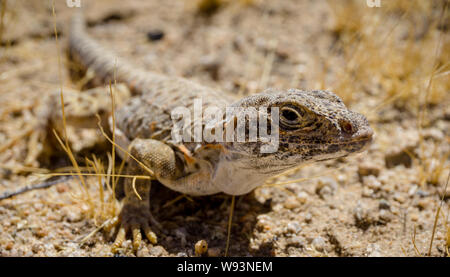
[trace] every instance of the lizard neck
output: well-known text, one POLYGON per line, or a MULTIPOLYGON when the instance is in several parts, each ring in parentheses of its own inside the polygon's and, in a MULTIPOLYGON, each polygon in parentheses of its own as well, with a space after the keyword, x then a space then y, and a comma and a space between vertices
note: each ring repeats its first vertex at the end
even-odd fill
POLYGON ((214 187, 215 187, 222 192, 232 195, 242 195, 248 193, 257 187, 263 184, 266 179, 271 176, 264 174, 256 172, 251 168, 245 168, 246 163, 235 161, 223 160, 219 162, 219 163, 213 176, 212 180, 214 187))

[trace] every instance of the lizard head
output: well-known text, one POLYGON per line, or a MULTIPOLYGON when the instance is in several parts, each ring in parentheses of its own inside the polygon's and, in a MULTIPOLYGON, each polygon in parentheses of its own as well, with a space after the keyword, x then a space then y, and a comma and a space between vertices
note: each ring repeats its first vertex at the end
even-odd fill
MULTIPOLYGON (((319 161, 342 157, 363 151, 372 141, 373 132, 366 118, 361 114, 349 110, 338 96, 331 92, 322 90, 308 91, 293 89, 282 91, 270 89, 261 93, 244 98, 232 105, 244 108, 253 107, 260 110, 263 106, 267 111, 267 118, 269 137, 273 134, 269 130, 278 130, 278 144, 274 151, 262 151, 262 147, 267 146, 269 142, 262 140, 259 136, 256 142, 237 142, 226 144, 232 153, 237 153, 236 159, 241 152, 241 159, 249 158, 253 160, 250 164, 260 171, 280 172, 306 162, 319 161), (278 109, 277 117, 273 112, 278 109)), ((251 123, 246 123, 245 128, 247 134, 252 127, 251 123)), ((246 116, 238 113, 237 117, 246 116)))

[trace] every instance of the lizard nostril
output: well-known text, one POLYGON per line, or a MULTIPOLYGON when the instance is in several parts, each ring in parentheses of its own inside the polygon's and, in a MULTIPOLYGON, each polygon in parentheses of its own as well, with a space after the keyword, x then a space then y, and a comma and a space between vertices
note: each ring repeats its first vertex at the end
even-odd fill
POLYGON ((352 124, 350 122, 346 121, 342 121, 339 123, 341 128, 345 133, 352 134, 354 133, 354 128, 352 124))

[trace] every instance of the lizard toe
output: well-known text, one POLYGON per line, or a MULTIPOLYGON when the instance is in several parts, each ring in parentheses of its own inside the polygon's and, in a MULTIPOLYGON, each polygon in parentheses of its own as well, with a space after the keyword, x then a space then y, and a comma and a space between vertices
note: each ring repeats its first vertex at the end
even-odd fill
POLYGON ((130 206, 126 205, 122 210, 119 218, 120 222, 120 226, 115 240, 111 248, 112 253, 117 253, 126 239, 127 234, 131 234, 132 238, 132 242, 133 250, 136 251, 139 249, 142 244, 142 231, 146 238, 153 244, 157 244, 157 237, 150 227, 148 221, 151 217, 150 212, 146 206, 142 207, 130 206))

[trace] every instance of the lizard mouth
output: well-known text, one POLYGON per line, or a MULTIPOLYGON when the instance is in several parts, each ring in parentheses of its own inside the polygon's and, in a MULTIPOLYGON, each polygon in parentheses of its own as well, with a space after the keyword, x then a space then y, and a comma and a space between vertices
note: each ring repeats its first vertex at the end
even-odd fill
POLYGON ((357 135, 352 136, 352 138, 348 139, 346 139, 341 142, 342 148, 344 150, 348 153, 357 153, 365 151, 370 145, 373 140, 374 134, 372 130, 373 129, 365 129, 357 134, 357 135))
POLYGON ((317 159, 316 161, 324 161, 341 157, 345 157, 347 156, 365 151, 370 145, 373 139, 373 131, 370 129, 360 133, 349 138, 344 138, 338 141, 326 144, 326 146, 323 151, 325 157, 317 159))

